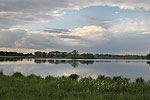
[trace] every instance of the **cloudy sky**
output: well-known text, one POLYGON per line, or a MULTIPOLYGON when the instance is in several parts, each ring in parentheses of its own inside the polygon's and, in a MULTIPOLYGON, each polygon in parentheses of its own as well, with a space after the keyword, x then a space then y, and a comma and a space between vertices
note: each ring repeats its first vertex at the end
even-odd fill
POLYGON ((120 54, 146 54, 150 52, 150 0, 0 0, 0 50, 10 51, 29 52, 33 52, 38 50, 45 51, 57 50, 64 51, 71 51, 75 49, 81 52, 103 53, 120 54))

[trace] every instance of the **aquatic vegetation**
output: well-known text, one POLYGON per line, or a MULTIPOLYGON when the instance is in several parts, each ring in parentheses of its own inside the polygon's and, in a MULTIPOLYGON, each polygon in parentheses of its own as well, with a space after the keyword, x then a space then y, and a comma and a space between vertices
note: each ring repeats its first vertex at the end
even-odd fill
POLYGON ((58 77, 48 76, 44 78, 42 78, 33 74, 32 74, 28 76, 24 76, 20 73, 16 72, 11 76, 2 75, 4 74, 1 71, 0 78, 0 100, 99 100, 103 99, 108 100, 148 100, 150 99, 150 82, 145 82, 142 78, 138 78, 133 82, 126 78, 124 78, 120 76, 113 77, 113 78, 100 75, 95 79, 88 77, 77 79, 80 77, 76 74, 73 74, 67 77, 67 76, 58 77))

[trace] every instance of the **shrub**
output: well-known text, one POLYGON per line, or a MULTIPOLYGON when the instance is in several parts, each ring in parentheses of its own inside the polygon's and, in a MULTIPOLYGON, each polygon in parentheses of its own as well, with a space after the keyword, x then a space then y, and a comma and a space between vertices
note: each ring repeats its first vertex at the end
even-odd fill
POLYGON ((11 76, 16 77, 24 77, 20 72, 16 72, 11 76))
POLYGON ((79 77, 80 76, 76 74, 72 74, 68 77, 74 80, 77 80, 79 77))
POLYGON ((103 75, 98 75, 97 79, 95 80, 104 80, 105 78, 105 76, 103 75))
POLYGON ((54 77, 49 75, 50 76, 46 76, 45 79, 48 80, 54 80, 55 78, 54 77))
POLYGON ((137 78, 136 81, 138 83, 144 83, 145 82, 143 78, 141 77, 139 78, 137 78))
POLYGON ((113 81, 119 81, 123 80, 121 76, 115 76, 114 78, 113 76, 113 81))
POLYGON ((30 75, 26 77, 28 78, 35 79, 41 79, 41 76, 37 76, 33 74, 30 75))
POLYGON ((1 69, 0 71, 0 75, 3 75, 3 71, 1 69))

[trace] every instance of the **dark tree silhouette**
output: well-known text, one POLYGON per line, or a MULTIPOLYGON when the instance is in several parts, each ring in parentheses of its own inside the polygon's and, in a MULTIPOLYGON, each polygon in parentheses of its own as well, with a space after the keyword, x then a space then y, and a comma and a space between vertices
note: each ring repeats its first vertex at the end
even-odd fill
POLYGON ((147 54, 147 59, 150 59, 150 54, 147 54))

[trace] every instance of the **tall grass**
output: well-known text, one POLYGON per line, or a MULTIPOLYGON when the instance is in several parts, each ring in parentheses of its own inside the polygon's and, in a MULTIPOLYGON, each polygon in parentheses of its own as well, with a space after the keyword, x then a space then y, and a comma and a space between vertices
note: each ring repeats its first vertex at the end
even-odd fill
POLYGON ((44 78, 42 78, 33 74, 28 76, 24 76, 20 73, 15 73, 11 76, 8 76, 4 75, 1 71, 0 78, 0 100, 150 100, 150 82, 145 82, 144 79, 140 78, 136 79, 135 82, 131 82, 129 79, 120 77, 121 76, 113 77, 114 78, 107 77, 100 75, 95 79, 89 78, 91 77, 78 79, 78 75, 74 74, 73 74, 68 77, 62 76, 64 77, 58 77, 48 76, 44 78))

